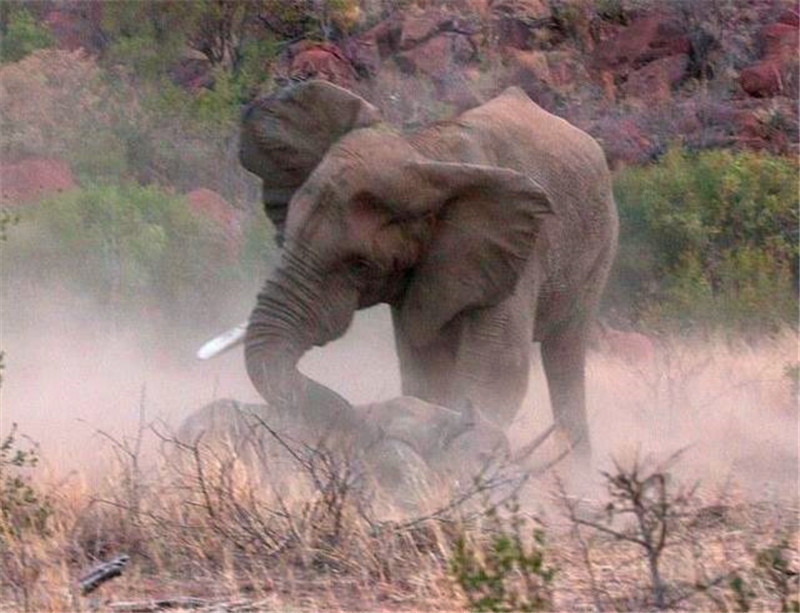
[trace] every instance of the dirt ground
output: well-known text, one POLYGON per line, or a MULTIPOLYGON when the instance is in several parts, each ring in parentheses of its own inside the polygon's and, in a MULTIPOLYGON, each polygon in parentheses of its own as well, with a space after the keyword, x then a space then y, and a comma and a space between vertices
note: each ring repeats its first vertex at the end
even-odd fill
MULTIPOLYGON (((463 591, 455 584, 449 566, 455 537, 446 530, 422 537, 415 526, 379 542, 360 523, 347 547, 328 553, 335 561, 284 561, 278 552, 266 559, 263 570, 243 570, 239 551, 213 530, 191 542, 176 528, 176 543, 137 542, 129 571, 88 598, 75 595, 75 579, 93 563, 131 546, 130 533, 141 539, 163 540, 176 516, 150 501, 150 521, 139 524, 118 510, 126 463, 117 443, 133 441, 142 407, 147 419, 175 427, 187 414, 215 398, 258 399, 247 380, 239 350, 206 363, 194 360, 192 349, 221 330, 176 330, 173 335, 153 332, 142 322, 110 322, 97 312, 43 309, 39 312, 5 313, 2 346, 7 355, 2 388, 2 434, 17 422, 20 431, 41 444, 42 463, 34 478, 57 502, 50 535, 7 554, 27 556, 37 574, 33 582, 22 572, 15 581, 30 584, 31 610, 126 610, 120 602, 179 596, 201 597, 206 610, 462 610, 467 606, 463 591), (185 556, 194 546, 198 558, 189 562, 185 556)), ((751 579, 751 610, 769 610, 780 605, 779 589, 757 570, 759 553, 785 539, 789 563, 797 566, 798 460, 798 420, 795 390, 786 370, 797 361, 797 337, 788 332, 756 343, 653 337, 653 355, 631 361, 628 356, 594 350, 588 362, 588 394, 595 467, 592 476, 573 480, 565 463, 528 484, 519 494, 521 517, 545 527, 548 558, 557 569, 551 606, 558 610, 639 610, 648 595, 647 568, 640 547, 585 528, 578 530, 567 516, 557 478, 560 474, 570 497, 580 497, 588 510, 608 503, 603 472, 639 459, 656 462, 683 448, 682 458, 668 471, 674 484, 699 484, 691 513, 710 515, 664 554, 663 569, 674 589, 729 575, 734 567, 751 579)), ((359 314, 346 337, 303 358, 301 369, 356 403, 392 398, 400 392, 388 311, 378 308, 359 314)), ((532 369, 528 399, 509 435, 521 445, 552 422, 541 368, 537 362, 532 369)), ((727 578, 698 595, 673 604, 676 610, 743 610, 727 578)), ((1 611, 19 610, 19 591, 5 587, 1 611)), ((155 453, 159 442, 151 437, 144 440, 142 454, 155 453)), ((554 450, 543 448, 540 460, 554 450)), ((471 538, 482 530, 471 526, 471 538)))

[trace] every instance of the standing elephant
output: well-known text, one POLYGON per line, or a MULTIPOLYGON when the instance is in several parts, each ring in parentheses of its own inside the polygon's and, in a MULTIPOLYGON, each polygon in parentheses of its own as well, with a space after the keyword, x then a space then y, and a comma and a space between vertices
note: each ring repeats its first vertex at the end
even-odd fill
POLYGON ((590 450, 585 403, 584 363, 589 329, 615 253, 618 224, 608 168, 602 150, 590 136, 535 104, 514 86, 480 107, 411 133, 401 133, 381 121, 377 109, 359 97, 330 83, 308 80, 251 105, 243 117, 240 159, 244 167, 262 178, 265 210, 275 225, 284 248, 281 263, 260 292, 245 334, 246 366, 252 382, 265 400, 307 413, 310 419, 358 420, 357 415, 343 398, 299 373, 296 366, 304 352, 344 335, 356 310, 384 302, 391 306, 404 394, 451 408, 481 407, 484 417, 503 429, 513 421, 527 390, 532 341, 539 341, 557 430, 587 458, 590 450))

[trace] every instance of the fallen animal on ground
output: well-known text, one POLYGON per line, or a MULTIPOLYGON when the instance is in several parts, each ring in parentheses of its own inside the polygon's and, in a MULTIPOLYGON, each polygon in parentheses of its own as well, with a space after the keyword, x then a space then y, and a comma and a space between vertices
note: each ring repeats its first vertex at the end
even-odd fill
POLYGON ((298 414, 264 404, 242 403, 229 399, 217 400, 197 410, 183 421, 175 436, 184 471, 197 470, 196 461, 227 463, 231 470, 237 462, 263 490, 285 494, 303 489, 303 473, 316 454, 329 454, 325 459, 358 471, 362 477, 358 484, 380 494, 388 505, 408 511, 419 511, 442 499, 442 495, 470 482, 480 473, 509 459, 509 444, 503 432, 490 424, 477 423, 481 418, 477 412, 460 412, 428 403, 412 397, 400 397, 388 401, 353 407, 359 418, 354 429, 349 421, 343 424, 329 423, 323 428, 299 419, 298 414))

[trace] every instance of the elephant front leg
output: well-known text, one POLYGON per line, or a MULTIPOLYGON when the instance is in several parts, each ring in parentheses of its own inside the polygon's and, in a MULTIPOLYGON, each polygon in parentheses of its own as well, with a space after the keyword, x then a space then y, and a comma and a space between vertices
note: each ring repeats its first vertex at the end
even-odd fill
POLYGON ((543 339, 541 346, 542 362, 548 385, 556 431, 565 438, 580 462, 588 464, 591 457, 591 448, 586 411, 585 384, 586 326, 585 321, 567 323, 543 339))
POLYGON ((518 413, 528 388, 532 347, 531 338, 532 321, 520 297, 515 295, 500 305, 476 310, 464 315, 457 346, 451 391, 454 405, 468 403, 481 410, 485 417, 504 430, 511 424, 518 413))
POLYGON ((417 397, 432 403, 459 410, 470 406, 480 410, 484 417, 503 430, 509 426, 517 414, 527 391, 532 344, 530 340, 531 318, 526 311, 517 305, 518 298, 514 297, 503 304, 466 313, 453 322, 435 343, 423 348, 411 348, 401 333, 396 336, 404 394, 417 397))

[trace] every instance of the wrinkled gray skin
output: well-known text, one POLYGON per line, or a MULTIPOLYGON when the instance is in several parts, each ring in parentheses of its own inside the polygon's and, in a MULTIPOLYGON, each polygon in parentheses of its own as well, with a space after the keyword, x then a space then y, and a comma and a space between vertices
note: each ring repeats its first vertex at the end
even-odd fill
POLYGON ((302 468, 286 449, 284 443, 301 455, 308 449, 336 451, 341 459, 348 458, 355 468, 362 468, 366 484, 373 483, 373 491, 380 491, 392 508, 417 512, 427 504, 437 504, 450 487, 469 482, 474 476, 494 462, 508 456, 508 444, 503 432, 489 424, 476 424, 453 410, 433 405, 412 397, 399 397, 386 402, 352 407, 358 417, 356 430, 343 431, 335 427, 322 430, 303 421, 297 413, 288 413, 263 404, 242 403, 229 399, 217 400, 195 411, 183 421, 176 434, 176 440, 185 445, 213 448, 212 458, 238 457, 251 472, 251 477, 261 478, 264 485, 275 491, 297 488, 303 477, 302 468))
POLYGON ((310 347, 323 345, 345 334, 356 310, 384 302, 391 306, 404 394, 450 408, 481 407, 487 420, 504 429, 512 422, 527 390, 532 343, 539 340, 556 426, 585 459, 591 452, 585 407, 584 368, 588 332, 616 250, 617 220, 608 168, 602 150, 590 136, 537 106, 519 88, 511 88, 489 102, 456 118, 402 135, 381 122, 377 109, 353 94, 323 81, 305 82, 253 104, 243 116, 241 163, 263 179, 265 211, 275 224, 285 247, 281 264, 259 294, 244 340, 247 369, 253 384, 270 405, 281 405, 311 418, 355 428, 359 417, 344 399, 296 371, 297 362, 310 347))

